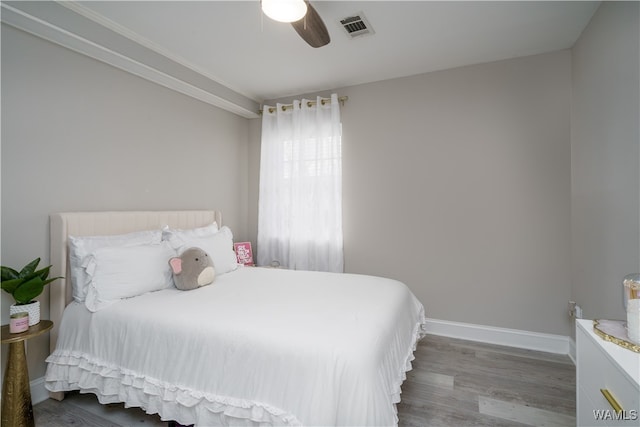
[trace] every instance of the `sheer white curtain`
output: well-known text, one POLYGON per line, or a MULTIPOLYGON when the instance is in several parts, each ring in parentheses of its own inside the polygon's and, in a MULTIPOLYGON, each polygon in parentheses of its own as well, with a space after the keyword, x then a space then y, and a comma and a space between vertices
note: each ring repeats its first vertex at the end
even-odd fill
POLYGON ((275 261, 284 267, 307 270, 343 272, 342 186, 341 131, 340 107, 337 95, 333 94, 329 100, 317 98, 314 105, 310 105, 308 100, 294 101, 292 107, 283 110, 281 103, 271 112, 267 106, 263 110, 261 154, 257 261, 259 265, 268 265, 275 261))

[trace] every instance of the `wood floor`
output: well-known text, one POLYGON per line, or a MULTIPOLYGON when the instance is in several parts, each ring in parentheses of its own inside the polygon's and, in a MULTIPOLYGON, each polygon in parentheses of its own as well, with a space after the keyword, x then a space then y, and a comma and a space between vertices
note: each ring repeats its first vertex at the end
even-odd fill
MULTIPOLYGON (((419 343, 413 363, 413 370, 407 373, 407 378, 402 387, 402 402, 398 404, 399 426, 406 427, 489 426, 493 427, 540 426, 575 426, 575 367, 567 356, 525 350, 428 335, 419 343)), ((148 415, 138 408, 125 409, 121 404, 99 405, 95 396, 70 393, 63 402, 48 400, 33 407, 37 427, 51 427, 88 426, 94 427, 167 426, 155 415, 148 415)))
POLYGON ((439 426, 493 426, 576 426, 575 411, 575 367, 568 356, 505 347, 429 335, 419 343, 413 367, 402 387, 402 400, 398 407, 400 426, 412 427, 439 426))

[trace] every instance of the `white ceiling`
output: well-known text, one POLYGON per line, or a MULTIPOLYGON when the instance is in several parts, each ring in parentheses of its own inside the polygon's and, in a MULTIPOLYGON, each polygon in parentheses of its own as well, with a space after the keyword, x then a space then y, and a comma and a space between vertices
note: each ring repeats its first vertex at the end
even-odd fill
POLYGON ((87 1, 74 4, 75 11, 166 56, 257 102, 449 68, 571 48, 597 8, 600 2, 560 1, 501 1, 495 2, 473 1, 312 1, 314 6, 324 20, 331 37, 330 45, 316 49, 309 47, 289 24, 275 22, 261 14, 259 1, 87 1), (338 23, 340 19, 360 12, 364 14, 375 31, 373 35, 350 39, 338 23))

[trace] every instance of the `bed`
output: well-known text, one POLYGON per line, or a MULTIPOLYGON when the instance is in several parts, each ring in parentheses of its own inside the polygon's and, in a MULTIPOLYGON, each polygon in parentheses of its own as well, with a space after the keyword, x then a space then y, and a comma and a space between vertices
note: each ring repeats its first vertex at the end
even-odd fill
MULTIPOLYGON (((52 274, 66 276, 51 285, 51 317, 55 325, 51 335, 51 354, 47 359, 45 385, 55 399, 63 399, 64 392, 74 390, 95 394, 101 403, 123 402, 128 407, 139 407, 164 419, 200 426, 229 425, 385 425, 398 425, 396 405, 400 400, 401 385, 410 367, 417 341, 423 336, 425 319, 423 306, 403 283, 389 279, 364 275, 327 273, 269 268, 236 266, 217 275, 212 285, 184 292, 170 285, 158 290, 115 300, 97 308, 79 300, 71 280, 75 260, 70 260, 70 244, 83 236, 107 236, 161 229, 191 231, 217 225, 215 236, 219 238, 222 215, 216 211, 144 212, 89 212, 59 213, 50 215, 52 274)), ((98 250, 94 250, 95 260, 112 260, 98 250)), ((219 258, 213 257, 217 272, 219 258)))

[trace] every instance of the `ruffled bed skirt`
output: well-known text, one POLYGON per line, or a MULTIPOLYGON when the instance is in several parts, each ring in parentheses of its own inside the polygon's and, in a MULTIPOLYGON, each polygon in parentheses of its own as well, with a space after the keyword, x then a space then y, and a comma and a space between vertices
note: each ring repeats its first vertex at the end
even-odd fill
POLYGON ((285 426, 302 426, 295 416, 272 406, 265 404, 204 393, 179 387, 175 385, 163 383, 114 366, 107 366, 85 354, 67 354, 57 351, 47 358, 48 364, 45 387, 52 392, 61 392, 78 390, 82 393, 94 393, 101 404, 124 403, 125 407, 140 407, 150 414, 159 414, 162 420, 207 426, 227 425, 266 426, 280 425, 285 426))
MULTIPOLYGON (((301 422, 292 414, 263 403, 215 395, 182 388, 175 385, 161 382, 115 366, 108 366, 85 354, 71 354, 66 352, 56 351, 46 359, 48 364, 45 387, 52 392, 77 391, 95 394, 101 404, 124 403, 125 407, 140 407, 150 414, 159 414, 162 420, 205 426, 302 426, 301 422)), ((401 386, 406 378, 406 372, 411 370, 418 341, 425 335, 423 315, 421 321, 416 325, 413 334, 413 343, 407 354, 403 355, 391 352, 388 357, 406 360, 400 372, 382 372, 392 383, 392 403, 400 403, 401 386)), ((398 420, 396 408, 396 425, 398 420)))

